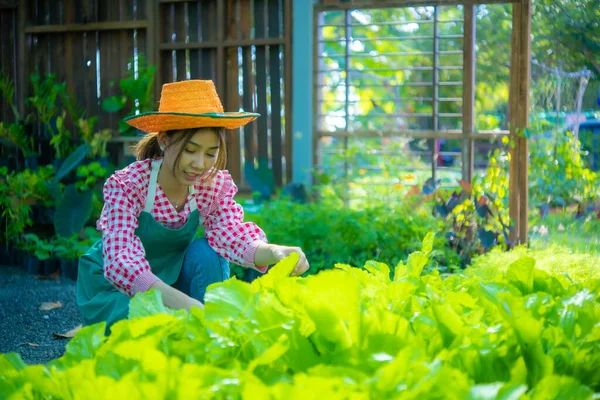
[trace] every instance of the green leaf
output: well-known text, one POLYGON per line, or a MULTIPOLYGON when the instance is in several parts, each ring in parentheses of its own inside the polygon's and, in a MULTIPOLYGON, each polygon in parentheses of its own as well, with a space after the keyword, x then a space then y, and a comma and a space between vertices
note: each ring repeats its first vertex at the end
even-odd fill
POLYGON ((0 371, 5 372, 11 370, 15 371, 19 371, 23 369, 27 366, 24 362, 19 353, 14 353, 0 354, 0 371))
POLYGON ((370 260, 371 261, 367 261, 364 267, 373 275, 385 282, 390 282, 390 270, 388 266, 384 263, 379 262, 370 260))
POLYGON ((421 251, 426 254, 429 255, 433 249, 435 234, 432 232, 428 232, 423 240, 422 245, 422 249, 421 251))
POLYGON ((512 263, 507 270, 507 278, 511 284, 514 285, 525 295, 533 291, 535 258, 524 256, 512 263))
POLYGON ((81 145, 67 157, 56 174, 54 181, 54 184, 57 184, 67 175, 82 162, 91 150, 90 146, 85 143, 81 145))
POLYGON ((159 314, 165 314, 174 315, 174 311, 164 306, 161 293, 155 289, 151 289, 146 292, 138 293, 131 299, 129 307, 129 319, 138 318, 159 314))
POLYGON ((112 113, 117 112, 124 108, 127 102, 127 97, 123 96, 113 96, 108 98, 107 98, 102 101, 102 109, 107 112, 112 113))
POLYGON ((81 231, 89 219, 92 212, 93 193, 90 191, 80 192, 75 184, 72 184, 67 186, 59 198, 55 199, 56 203, 56 207, 54 215, 54 226, 57 235, 66 238, 71 237, 81 231))
POLYGON ((70 341, 66 346, 65 357, 64 357, 53 362, 56 366, 69 367, 74 365, 83 359, 90 359, 94 358, 98 351, 107 339, 105 335, 106 323, 102 322, 94 325, 82 327, 70 341))

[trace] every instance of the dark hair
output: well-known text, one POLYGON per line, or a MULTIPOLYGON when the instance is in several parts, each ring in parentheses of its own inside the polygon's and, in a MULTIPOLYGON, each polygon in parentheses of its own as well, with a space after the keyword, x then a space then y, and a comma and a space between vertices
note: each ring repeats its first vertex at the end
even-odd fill
MULTIPOLYGON (((219 142, 219 152, 211 173, 207 179, 210 180, 218 171, 226 168, 227 160, 227 153, 225 133, 225 128, 190 128, 192 129, 172 130, 164 132, 170 139, 168 147, 177 146, 177 154, 174 163, 178 165, 183 151, 190 139, 201 129, 211 129, 217 134, 219 142)), ((137 160, 142 160, 150 158, 154 159, 162 157, 164 153, 160 148, 158 141, 158 137, 159 133, 149 133, 144 137, 134 146, 133 151, 137 160)))

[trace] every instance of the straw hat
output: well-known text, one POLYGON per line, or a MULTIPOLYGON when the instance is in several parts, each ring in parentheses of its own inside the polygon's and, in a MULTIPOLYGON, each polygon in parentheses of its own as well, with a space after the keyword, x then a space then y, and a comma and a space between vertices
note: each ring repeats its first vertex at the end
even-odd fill
POLYGON ((245 112, 224 112, 223 107, 216 91, 214 84, 211 80, 189 80, 180 82, 163 84, 158 112, 148 112, 128 117, 124 119, 128 124, 145 132, 153 132, 182 129, 208 127, 220 127, 228 129, 236 129, 256 119, 261 114, 245 112))

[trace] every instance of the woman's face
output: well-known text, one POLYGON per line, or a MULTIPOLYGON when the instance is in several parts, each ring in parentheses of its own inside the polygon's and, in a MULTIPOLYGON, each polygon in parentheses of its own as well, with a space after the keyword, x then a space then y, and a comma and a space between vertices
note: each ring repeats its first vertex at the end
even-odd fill
POLYGON ((190 186, 199 183, 202 177, 208 173, 217 160, 219 148, 219 139, 217 134, 213 129, 207 128, 202 128, 197 130, 191 137, 187 143, 183 142, 172 146, 167 146, 164 153, 164 162, 171 168, 174 178, 183 185, 190 186), (176 166, 175 161, 181 148, 181 154, 179 162, 176 166))

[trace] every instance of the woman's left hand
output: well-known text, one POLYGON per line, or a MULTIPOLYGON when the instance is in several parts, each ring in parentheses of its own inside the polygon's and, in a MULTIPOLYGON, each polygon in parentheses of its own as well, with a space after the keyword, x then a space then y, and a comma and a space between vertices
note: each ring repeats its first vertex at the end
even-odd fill
POLYGON ((296 276, 300 275, 307 271, 310 266, 304 253, 300 247, 280 246, 282 245, 269 244, 265 243, 260 245, 257 249, 255 255, 255 265, 269 265, 274 264, 284 259, 292 253, 298 253, 300 257, 291 275, 296 276))

